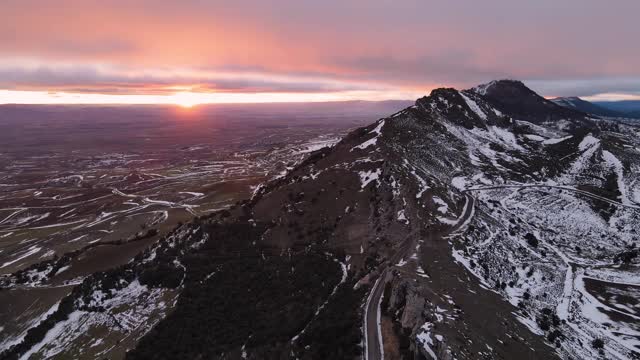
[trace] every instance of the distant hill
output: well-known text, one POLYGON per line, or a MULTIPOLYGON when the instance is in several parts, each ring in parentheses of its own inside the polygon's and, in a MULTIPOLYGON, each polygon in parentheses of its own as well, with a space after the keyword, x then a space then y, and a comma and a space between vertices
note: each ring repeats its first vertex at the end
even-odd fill
POLYGON ((627 100, 623 101, 619 101, 599 102, 594 102, 594 104, 614 111, 624 113, 627 117, 640 118, 640 100, 627 100))
POLYGON ((578 97, 561 97, 552 99, 553 102, 561 106, 578 110, 582 112, 599 116, 610 117, 628 117, 628 115, 623 112, 614 110, 614 109, 603 106, 586 101, 578 97))

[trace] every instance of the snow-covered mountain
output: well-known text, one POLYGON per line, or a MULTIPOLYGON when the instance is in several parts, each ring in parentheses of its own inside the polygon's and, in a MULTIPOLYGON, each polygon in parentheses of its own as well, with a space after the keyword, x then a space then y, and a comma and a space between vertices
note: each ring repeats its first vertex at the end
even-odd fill
MULTIPOLYGON (((632 359, 640 357, 640 273, 638 254, 640 219, 640 129, 573 110, 544 99, 519 82, 502 79, 467 90, 438 89, 406 109, 353 132, 332 147, 318 150, 283 176, 257 189, 252 198, 229 209, 186 223, 123 267, 86 278, 22 338, 7 344, 1 358, 9 359, 35 353, 43 357, 178 358, 414 359, 554 359, 632 359)), ((38 267, 31 274, 4 278, 5 287, 30 286, 24 279, 38 279, 38 267)))

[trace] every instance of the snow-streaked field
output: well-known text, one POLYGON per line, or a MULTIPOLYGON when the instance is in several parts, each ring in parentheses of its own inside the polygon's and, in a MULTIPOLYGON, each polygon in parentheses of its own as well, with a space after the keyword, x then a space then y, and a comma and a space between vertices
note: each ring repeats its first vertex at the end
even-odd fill
POLYGON ((184 110, 159 107, 50 107, 0 106, 0 141, 3 145, 0 163, 0 273, 12 272, 29 264, 74 250, 89 244, 126 239, 146 228, 169 229, 180 221, 221 209, 240 199, 247 198, 259 183, 282 174, 311 152, 334 144, 349 130, 402 107, 402 103, 353 103, 336 104, 224 105, 184 110))

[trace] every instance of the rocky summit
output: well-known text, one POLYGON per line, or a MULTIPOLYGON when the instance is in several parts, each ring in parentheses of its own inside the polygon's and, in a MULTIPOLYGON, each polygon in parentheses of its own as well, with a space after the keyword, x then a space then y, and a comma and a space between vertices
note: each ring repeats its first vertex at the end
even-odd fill
MULTIPOLYGON (((556 105, 516 81, 502 79, 467 90, 437 89, 408 108, 350 133, 335 145, 314 152, 283 175, 257 188, 252 197, 232 207, 182 224, 123 266, 87 277, 21 339, 2 352, 1 359, 17 359, 24 355, 132 359, 545 359, 632 359, 640 357, 640 153, 640 128, 556 105)), ((4 288, 22 286, 64 266, 64 256, 2 278, 4 288)))

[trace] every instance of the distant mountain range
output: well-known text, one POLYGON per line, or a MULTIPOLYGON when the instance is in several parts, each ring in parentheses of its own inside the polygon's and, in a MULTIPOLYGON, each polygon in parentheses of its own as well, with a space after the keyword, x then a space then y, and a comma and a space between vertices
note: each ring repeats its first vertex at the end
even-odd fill
POLYGON ((599 102, 590 102, 577 97, 560 97, 551 100, 561 106, 578 110, 586 113, 604 117, 627 118, 640 118, 640 101, 621 101, 599 102))
POLYGON ((621 112, 635 118, 640 118, 640 100, 627 100, 625 101, 621 101, 599 102, 594 102, 596 105, 610 109, 616 111, 621 112))

